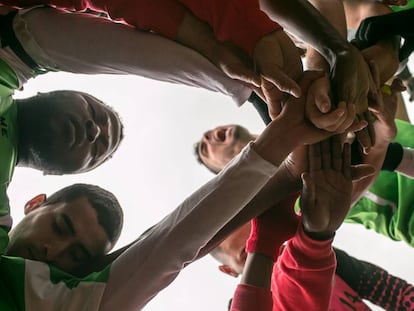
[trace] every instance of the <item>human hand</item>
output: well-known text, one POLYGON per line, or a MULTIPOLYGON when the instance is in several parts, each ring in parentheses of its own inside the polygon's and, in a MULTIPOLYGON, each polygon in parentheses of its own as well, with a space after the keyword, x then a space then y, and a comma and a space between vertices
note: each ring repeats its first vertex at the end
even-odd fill
POLYGON ((258 71, 261 75, 261 88, 269 107, 269 114, 273 120, 281 111, 282 100, 289 94, 298 97, 302 94, 301 89, 295 81, 299 78, 303 70, 302 64, 298 50, 290 38, 281 30, 270 33, 263 37, 256 45, 253 54, 253 58, 258 71))
POLYGON ((315 80, 310 87, 306 95, 306 116, 316 127, 330 132, 341 133, 347 130, 360 130, 366 126, 366 123, 361 122, 352 127, 355 117, 355 105, 350 103, 341 102, 335 109, 331 111, 332 106, 330 96, 330 81, 325 75, 319 79, 315 80))
POLYGON ((366 153, 375 143, 375 133, 373 129, 373 120, 368 110, 368 97, 375 100, 377 93, 373 79, 368 66, 361 53, 354 47, 350 44, 350 48, 345 52, 338 54, 336 61, 331 71, 331 82, 333 93, 334 101, 338 103, 338 107, 351 104, 356 105, 356 118, 354 122, 356 125, 361 121, 366 121, 367 126, 356 133, 357 138, 366 153))
POLYGON ((317 144, 308 146, 308 156, 309 170, 302 175, 303 183, 302 198, 301 202, 302 222, 305 232, 315 239, 323 239, 332 237, 335 232, 342 223, 350 207, 352 190, 352 179, 367 176, 373 173, 373 168, 365 165, 355 167, 351 171, 351 165, 350 144, 345 144, 342 151, 340 139, 338 135, 317 144))

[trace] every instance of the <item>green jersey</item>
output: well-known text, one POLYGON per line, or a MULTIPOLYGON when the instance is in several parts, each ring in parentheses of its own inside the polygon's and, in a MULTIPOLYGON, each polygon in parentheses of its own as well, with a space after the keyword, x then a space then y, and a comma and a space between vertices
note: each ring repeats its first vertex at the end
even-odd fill
MULTIPOLYGON (((367 192, 355 205, 348 214, 345 221, 349 223, 356 223, 364 225, 367 229, 372 229, 394 240, 402 240, 414 247, 414 180, 394 172, 381 171, 373 186, 367 192)), ((414 126, 406 122, 402 121, 396 120, 398 131, 395 141, 406 147, 414 148, 414 126)))
MULTIPOLYGON (((35 311, 46 310, 97 310, 108 276, 109 268, 99 273, 92 274, 86 278, 79 279, 58 270, 43 263, 14 257, 2 256, 0 258, 0 311, 31 310, 35 311)), ((0 185, 0 250, 3 255, 9 241, 8 235, 12 222, 7 194, 7 188, 11 179, 17 159, 17 134, 16 130, 17 108, 12 98, 14 90, 18 88, 18 80, 13 70, 4 62, 0 59, 0 185)))

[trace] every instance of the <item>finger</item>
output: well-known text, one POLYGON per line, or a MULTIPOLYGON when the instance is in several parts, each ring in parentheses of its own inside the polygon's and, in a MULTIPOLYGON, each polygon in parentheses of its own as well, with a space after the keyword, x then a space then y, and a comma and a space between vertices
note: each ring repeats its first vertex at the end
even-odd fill
POLYGON ((279 115, 279 114, 281 110, 281 102, 283 95, 276 87, 276 86, 262 77, 261 82, 261 88, 269 108, 269 113, 272 118, 274 118, 279 115))
POLYGON ((371 142, 370 141, 371 146, 373 146, 375 145, 376 137, 374 125, 375 120, 376 120, 372 113, 369 111, 368 111, 364 113, 365 117, 365 121, 366 119, 368 122, 368 124, 366 128, 368 131, 371 142))
MULTIPOLYGON (((364 152, 368 152, 370 147, 371 147, 371 141, 367 127, 365 127, 365 128, 357 132, 356 133, 357 139, 364 151, 364 152)), ((357 121, 361 120, 360 116, 358 114, 357 117, 357 121)), ((369 124, 368 120, 365 120, 366 123, 367 121, 367 126, 369 126, 369 124)))
POLYGON ((316 171, 320 171, 322 166, 321 161, 321 156, 320 143, 316 143, 308 146, 308 154, 309 172, 311 173, 316 171))
POLYGON ((333 111, 326 114, 320 113, 318 109, 311 109, 308 117, 311 122, 318 128, 326 130, 331 132, 335 132, 337 127, 338 119, 339 119, 344 116, 345 112, 346 111, 342 108, 338 108, 333 111))
POLYGON ((356 118, 355 117, 353 124, 346 130, 349 132, 358 132, 365 128, 368 124, 368 122, 364 120, 357 121, 359 120, 356 118))
POLYGON ((346 104, 345 102, 341 102, 338 106, 343 107, 344 110, 345 108, 345 112, 343 116, 337 120, 336 124, 333 126, 335 126, 335 130, 337 133, 341 133, 348 129, 353 123, 355 119, 356 113, 356 106, 353 104, 346 104))
POLYGON ((312 214, 307 212, 308 210, 313 208, 315 204, 315 184, 309 173, 305 172, 301 175, 303 186, 302 194, 300 202, 302 213, 304 212, 308 215, 312 214))
POLYGON ((363 165, 351 166, 351 172, 352 180, 354 181, 358 181, 365 178, 370 176, 374 174, 375 172, 375 170, 373 166, 365 164, 361 164, 363 165))
POLYGON ((349 143, 345 143, 343 147, 342 156, 342 172, 345 178, 349 180, 350 180, 352 176, 351 173, 351 147, 349 143))
POLYGON ((340 135, 336 135, 332 137, 331 136, 331 140, 332 160, 332 166, 333 170, 341 172, 342 168, 342 149, 340 135))
POLYGON ((278 68, 273 68, 273 70, 271 76, 267 74, 263 76, 264 78, 273 84, 281 91, 285 93, 287 93, 297 98, 299 98, 300 97, 302 93, 301 89, 297 83, 282 71, 278 68))
POLYGON ((322 167, 324 170, 328 170, 331 169, 332 163, 331 164, 332 158, 332 156, 330 139, 329 138, 324 140, 321 143, 321 151, 322 167))
POLYGON ((391 85, 391 89, 392 93, 398 92, 402 92, 406 90, 406 88, 403 83, 401 79, 397 78, 396 78, 392 81, 391 85))
POLYGON ((368 63, 370 69, 374 84, 377 89, 380 87, 380 76, 379 69, 376 63, 372 60, 371 59, 368 63))
POLYGON ((260 74, 259 74, 252 70, 244 66, 234 66, 231 71, 227 72, 227 74, 230 78, 242 81, 249 85, 251 85, 255 87, 260 87, 261 83, 261 79, 260 74))

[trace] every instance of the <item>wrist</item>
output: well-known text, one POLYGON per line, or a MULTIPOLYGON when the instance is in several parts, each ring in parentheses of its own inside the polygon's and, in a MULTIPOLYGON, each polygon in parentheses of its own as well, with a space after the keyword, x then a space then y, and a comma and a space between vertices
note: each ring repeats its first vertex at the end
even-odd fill
POLYGON ((256 139, 252 145, 253 149, 265 160, 277 166, 281 164, 291 151, 295 149, 300 143, 300 136, 287 120, 281 116, 272 121, 259 137, 256 139), (277 142, 277 148, 275 148, 275 142, 277 142))
POLYGON ((312 231, 307 230, 303 224, 302 223, 302 228, 304 233, 310 238, 317 241, 325 241, 333 239, 335 235, 335 232, 326 231, 322 232, 318 232, 312 231))

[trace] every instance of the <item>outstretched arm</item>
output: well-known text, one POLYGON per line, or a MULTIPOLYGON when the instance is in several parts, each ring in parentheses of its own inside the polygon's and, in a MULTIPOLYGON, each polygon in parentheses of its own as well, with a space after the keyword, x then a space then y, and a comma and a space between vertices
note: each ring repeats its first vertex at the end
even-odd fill
POLYGON ((303 174, 304 185, 301 204, 302 218, 302 223, 299 227, 296 236, 291 239, 274 267, 274 283, 272 287, 275 309, 288 310, 293 310, 299 305, 304 309, 327 310, 329 306, 336 263, 331 244, 333 240, 333 235, 342 222, 349 207, 351 197, 352 183, 350 163, 349 145, 342 153, 339 138, 327 140, 309 147, 308 158, 309 167, 307 172, 303 174))
POLYGON ((226 76, 223 72, 198 53, 175 42, 151 33, 137 31, 133 28, 123 24, 114 23, 109 20, 82 13, 72 13, 51 8, 36 8, 25 13, 21 12, 15 17, 13 23, 16 35, 26 52, 41 66, 47 69, 87 74, 128 74, 137 75, 153 79, 203 88, 231 96, 238 104, 242 104, 249 97, 252 92, 251 88, 226 76))

